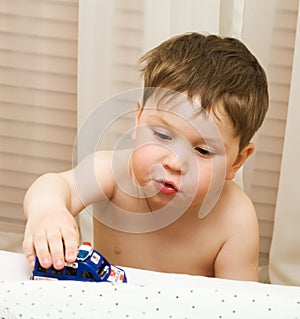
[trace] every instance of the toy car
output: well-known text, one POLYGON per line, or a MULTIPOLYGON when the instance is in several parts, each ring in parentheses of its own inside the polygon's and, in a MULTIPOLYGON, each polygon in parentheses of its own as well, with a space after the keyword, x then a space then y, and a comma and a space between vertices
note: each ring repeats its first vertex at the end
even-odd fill
POLYGON ((100 253, 93 249, 92 245, 88 242, 84 242, 79 248, 76 260, 72 263, 65 263, 65 267, 59 271, 52 266, 48 268, 43 268, 40 264, 37 257, 31 279, 34 280, 72 280, 79 281, 102 282, 124 283, 127 282, 125 271, 119 267, 110 264, 100 253))

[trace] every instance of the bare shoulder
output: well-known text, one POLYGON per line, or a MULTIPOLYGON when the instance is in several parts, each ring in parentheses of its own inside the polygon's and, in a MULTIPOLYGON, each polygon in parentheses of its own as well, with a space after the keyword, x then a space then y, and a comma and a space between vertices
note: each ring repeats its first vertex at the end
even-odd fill
POLYGON ((94 169, 99 178, 101 178, 102 174, 117 178, 119 176, 123 176, 124 175, 128 176, 128 170, 130 157, 132 151, 127 149, 122 150, 107 150, 109 151, 104 150, 98 151, 93 154, 94 158, 94 169))
POLYGON ((104 192, 108 198, 112 198, 118 186, 123 179, 127 180, 129 177, 129 171, 128 169, 131 150, 127 150, 99 151, 94 153, 94 169, 95 173, 98 183, 102 188, 104 192))
POLYGON ((236 225, 238 222, 243 224, 248 222, 251 220, 256 224, 256 212, 253 204, 251 200, 247 194, 237 185, 231 181, 226 181, 218 202, 215 208, 218 217, 222 218, 222 222, 226 222, 227 219, 230 225, 236 225))
POLYGON ((125 149, 121 150, 103 150, 97 151, 90 156, 94 156, 95 166, 98 168, 102 167, 102 165, 106 165, 117 164, 119 167, 123 163, 129 159, 132 152, 132 150, 128 149, 125 149))
POLYGON ((257 215, 253 204, 247 194, 233 182, 226 182, 224 186, 224 190, 216 207, 216 223, 222 230, 223 236, 223 243, 215 262, 215 270, 216 276, 226 278, 245 280, 257 280, 258 255, 259 245, 259 236, 257 215))

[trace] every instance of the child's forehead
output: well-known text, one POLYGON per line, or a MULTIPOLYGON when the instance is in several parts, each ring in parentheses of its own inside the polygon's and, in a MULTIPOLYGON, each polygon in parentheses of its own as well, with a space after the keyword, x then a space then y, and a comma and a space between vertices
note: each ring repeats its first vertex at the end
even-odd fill
POLYGON ((148 98, 144 106, 144 109, 155 109, 159 111, 169 111, 183 117, 187 120, 193 121, 198 118, 202 120, 215 117, 215 119, 221 122, 226 122, 227 125, 231 122, 230 117, 226 112, 221 102, 216 103, 216 105, 212 105, 207 108, 203 108, 201 104, 201 95, 190 97, 187 92, 180 92, 174 91, 167 89, 161 88, 157 88, 148 98))
POLYGON ((149 109, 157 111, 157 114, 161 113, 160 117, 165 116, 165 114, 174 114, 189 122, 197 127, 214 126, 222 126, 227 131, 237 137, 237 133, 232 121, 231 117, 225 110, 224 106, 221 101, 216 102, 215 104, 206 109, 201 106, 201 95, 194 96, 191 98, 187 92, 179 92, 163 88, 155 88, 148 97, 143 109, 149 109))
POLYGON ((194 140, 198 139, 214 141, 214 144, 221 144, 225 145, 230 144, 232 140, 236 141, 237 136, 236 131, 229 116, 222 105, 217 105, 207 110, 201 107, 199 100, 192 100, 185 96, 181 95, 179 99, 166 99, 163 104, 161 100, 158 101, 149 99, 149 103, 146 103, 145 107, 142 113, 145 111, 147 119, 151 122, 160 124, 164 126, 170 127, 176 131, 180 132, 184 135, 188 134, 190 138, 194 140))
POLYGON ((153 118, 158 118, 162 119, 167 118, 176 118, 184 120, 192 124, 197 125, 203 124, 207 122, 211 122, 211 126, 222 122, 228 126, 232 126, 229 115, 227 114, 222 105, 218 105, 207 110, 201 106, 200 97, 194 99, 190 99, 185 95, 182 94, 177 96, 165 97, 162 99, 150 98, 146 103, 143 109, 143 112, 147 112, 148 116, 153 118))
POLYGON ((157 88, 148 98, 146 102, 144 107, 155 108, 159 110, 175 110, 182 110, 185 108, 196 113, 200 113, 203 109, 201 106, 201 100, 200 96, 194 97, 192 98, 188 96, 188 93, 184 92, 179 92, 167 89, 161 88, 157 88))
POLYGON ((142 116, 142 124, 159 125, 167 127, 180 134, 184 136, 189 137, 188 139, 194 140, 203 139, 220 140, 220 136, 218 128, 215 123, 213 119, 207 114, 203 112, 197 116, 193 114, 186 112, 182 112, 182 107, 179 111, 177 110, 169 110, 153 108, 148 107, 143 111, 142 116))

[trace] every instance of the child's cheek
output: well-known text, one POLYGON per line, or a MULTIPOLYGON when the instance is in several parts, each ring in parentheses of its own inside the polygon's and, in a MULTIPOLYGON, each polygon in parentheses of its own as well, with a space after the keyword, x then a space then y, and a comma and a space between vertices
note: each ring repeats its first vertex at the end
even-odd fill
POLYGON ((214 158, 208 159, 202 159, 198 160, 198 174, 194 175, 198 177, 198 195, 204 197, 208 192, 212 188, 217 189, 224 183, 225 175, 225 162, 223 157, 218 159, 214 158))
POLYGON ((151 160, 151 151, 148 146, 143 146, 136 148, 133 152, 131 159, 131 166, 136 180, 140 186, 145 186, 147 183, 149 179, 149 172, 151 165, 152 161, 151 160))

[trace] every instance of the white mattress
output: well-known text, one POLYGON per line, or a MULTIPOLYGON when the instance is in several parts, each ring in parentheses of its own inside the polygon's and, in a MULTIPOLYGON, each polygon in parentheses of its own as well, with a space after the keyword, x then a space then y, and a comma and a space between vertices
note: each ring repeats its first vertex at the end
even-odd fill
POLYGON ((134 318, 138 319, 147 318, 152 319, 156 318, 189 319, 209 318, 224 319, 240 318, 244 319, 265 318, 300 319, 300 287, 293 287, 247 282, 226 280, 196 276, 160 273, 129 268, 125 268, 128 280, 126 284, 95 283, 62 281, 29 281, 30 271, 23 254, 0 251, 1 272, 0 277, 0 318, 39 318, 86 318, 134 318))

